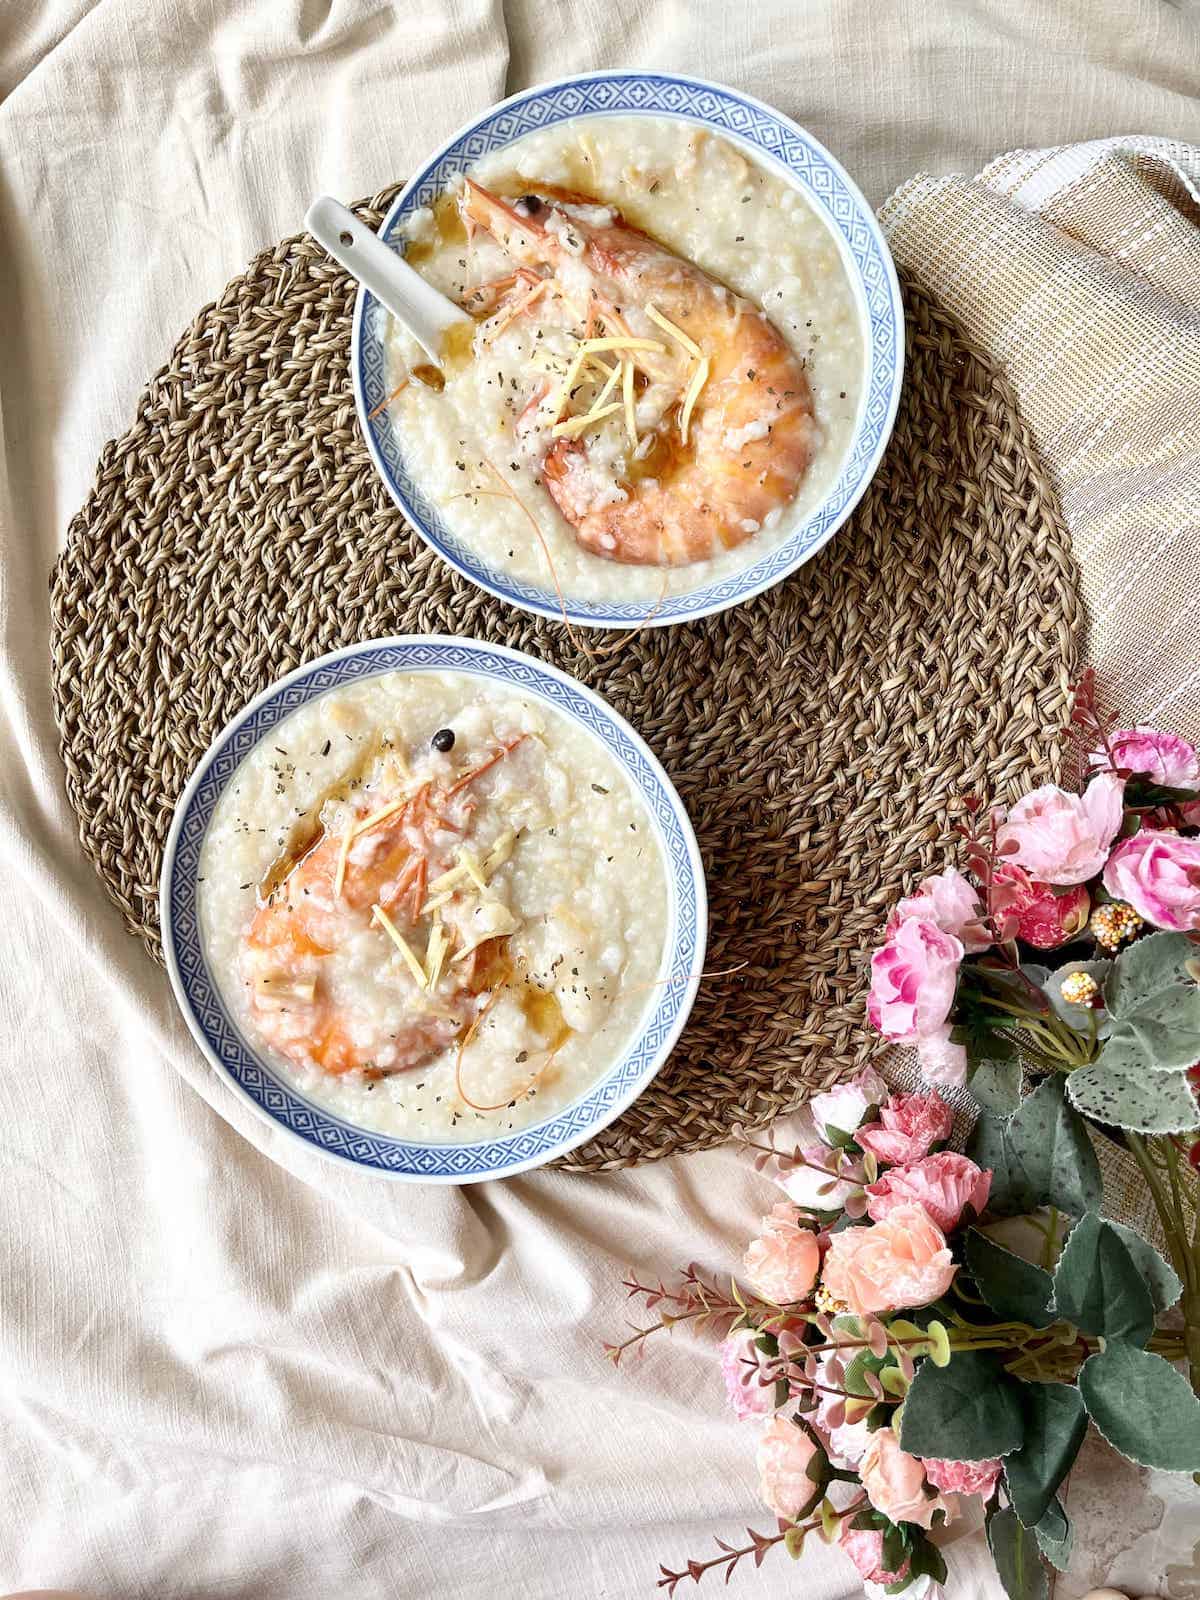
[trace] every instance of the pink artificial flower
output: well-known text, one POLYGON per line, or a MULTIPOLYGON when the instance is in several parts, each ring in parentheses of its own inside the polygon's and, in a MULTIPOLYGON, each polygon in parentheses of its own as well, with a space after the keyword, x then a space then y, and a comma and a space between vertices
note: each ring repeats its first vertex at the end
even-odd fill
POLYGON ((852 1561, 861 1577, 866 1581, 887 1585, 898 1582, 908 1573, 910 1562, 907 1557, 901 1568, 895 1571, 884 1569, 882 1561, 883 1533, 876 1529, 853 1529, 850 1525, 850 1518, 842 1521, 838 1544, 852 1561))
POLYGON ((1104 888, 1116 899, 1127 901, 1144 920, 1159 928, 1177 931, 1200 929, 1200 841, 1173 834, 1142 830, 1117 846, 1104 869, 1104 888))
POLYGON ((936 1091, 926 1095, 894 1095, 881 1110, 879 1122, 859 1129, 857 1142, 881 1161, 893 1165, 914 1161, 927 1154, 933 1147, 949 1138, 953 1125, 953 1112, 936 1091))
POLYGON ((923 1465, 927 1481, 939 1490, 964 1495, 980 1495, 986 1500, 990 1497, 1000 1477, 1002 1465, 1000 1460, 961 1461, 936 1458, 923 1458, 923 1465))
POLYGON ((941 1036, 954 1000, 958 970, 965 953, 962 942, 922 917, 911 917, 899 923, 872 957, 867 1012, 872 1026, 886 1038, 895 1043, 917 1044, 924 1037, 941 1036))
POLYGON ((919 1203, 898 1203, 883 1220, 864 1227, 852 1226, 831 1235, 822 1271, 822 1283, 829 1295, 845 1303, 854 1314, 867 1315, 927 1305, 947 1291, 957 1271, 944 1234, 919 1203))
POLYGON ((822 1144, 803 1148, 801 1153, 807 1164, 792 1167, 779 1175, 777 1181, 792 1202, 800 1208, 828 1212, 841 1210, 849 1196, 861 1186, 856 1183, 837 1176, 832 1150, 822 1144))
POLYGON ((946 933, 958 938, 968 954, 979 953, 990 947, 992 941, 983 924, 984 908, 978 894, 967 878, 955 868, 951 867, 924 880, 915 894, 899 901, 888 923, 887 934, 891 934, 900 923, 915 917, 932 923, 946 933))
POLYGON ((931 1528, 933 1515, 939 1510, 945 1512, 947 1522, 959 1511, 957 1500, 926 1492, 926 1474, 921 1460, 902 1451, 893 1428, 880 1428, 874 1434, 859 1469, 863 1485, 873 1506, 892 1521, 914 1523, 927 1530, 931 1528))
POLYGON ((966 1156, 944 1150, 904 1165, 891 1168, 866 1189, 868 1214, 874 1222, 882 1221, 901 1205, 918 1203, 943 1233, 948 1235, 958 1226, 967 1205, 972 1207, 977 1217, 984 1211, 990 1190, 992 1172, 981 1169, 966 1156))
POLYGON ((1094 778, 1082 796, 1073 795, 1053 785, 1045 785, 1018 801, 997 833, 997 846, 1016 845, 1009 858, 1038 881, 1057 886, 1082 884, 1102 871, 1109 847, 1122 824, 1124 781, 1109 772, 1094 778))
POLYGON ((748 1280, 758 1294, 777 1305, 786 1305, 803 1299, 814 1287, 820 1266, 820 1247, 815 1233, 805 1225, 801 1214, 794 1205, 779 1202, 762 1221, 760 1235, 751 1242, 743 1258, 748 1280))
POLYGON ((1087 925, 1091 902, 1087 888, 1082 885, 1071 887, 1064 892, 1056 892, 1054 887, 1034 880, 1019 867, 1003 860, 995 869, 995 883, 1009 887, 1014 897, 1007 910, 1017 918, 1017 936, 1035 948, 1046 950, 1055 948, 1078 936, 1087 925))
POLYGON ((830 1090, 812 1097, 809 1106, 817 1136, 827 1143, 831 1142, 828 1130, 832 1128, 846 1134, 853 1134, 861 1122, 868 1108, 882 1104, 887 1094, 886 1085, 875 1070, 869 1067, 853 1079, 836 1085, 830 1090))
POLYGON ((789 1521, 795 1519, 813 1499, 818 1485, 808 1475, 808 1467, 819 1449, 809 1434, 785 1417, 777 1415, 763 1432, 757 1448, 757 1464, 760 1476, 760 1495, 765 1504, 779 1517, 789 1521))
POLYGON ((1195 747, 1180 737, 1145 726, 1113 733, 1109 741, 1113 758, 1111 763, 1107 749, 1096 750, 1088 757, 1091 767, 1098 770, 1112 771, 1114 766, 1139 776, 1145 776, 1158 785, 1175 788, 1200 788, 1200 755, 1195 747))
POLYGON ((917 1042, 918 1059, 925 1082, 948 1087, 958 1086, 966 1082, 967 1058, 965 1047, 954 1042, 951 1036, 951 1027, 947 1023, 942 1029, 921 1037, 917 1042))
POLYGON ((775 1380, 771 1375, 764 1376, 765 1358, 757 1343, 760 1336, 756 1329, 744 1328, 730 1335, 720 1344, 721 1369, 730 1403, 738 1419, 743 1420, 750 1415, 764 1415, 775 1410, 774 1394, 775 1380))

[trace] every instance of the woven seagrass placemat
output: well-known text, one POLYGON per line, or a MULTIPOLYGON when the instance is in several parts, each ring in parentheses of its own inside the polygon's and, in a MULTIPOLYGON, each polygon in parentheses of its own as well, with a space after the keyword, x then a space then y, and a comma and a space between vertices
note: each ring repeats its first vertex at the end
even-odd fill
MULTIPOLYGON (((602 692, 644 735, 671 774, 694 822, 709 879, 711 969, 748 963, 737 975, 703 983, 688 1029, 659 1077, 622 1118, 563 1164, 590 1171, 717 1144, 735 1124, 762 1125, 860 1063, 875 1045, 863 1024, 864 961, 898 891, 945 854, 948 816, 972 789, 1002 799, 1051 775, 1081 617, 1068 536, 1008 384, 966 345, 951 316, 910 286, 907 291, 909 369, 895 434, 876 479, 848 526, 792 580, 715 618, 626 637, 618 652, 591 661, 557 624, 529 617, 472 588, 429 551, 386 497, 358 432, 348 368, 353 283, 303 234, 264 252, 194 319, 141 397, 133 426, 103 450, 92 495, 74 520, 52 578, 53 686, 67 786, 84 846, 130 930, 160 959, 156 888, 174 801, 216 730, 274 678, 327 649, 392 633, 445 631, 499 641, 547 659, 602 692)), ((376 226, 395 189, 356 208, 376 226)))

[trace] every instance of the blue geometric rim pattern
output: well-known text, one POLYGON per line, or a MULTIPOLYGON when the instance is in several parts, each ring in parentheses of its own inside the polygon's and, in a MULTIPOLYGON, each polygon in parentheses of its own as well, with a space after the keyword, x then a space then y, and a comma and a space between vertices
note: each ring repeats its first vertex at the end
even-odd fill
MULTIPOLYGON (((458 135, 413 178, 389 210, 379 230, 385 240, 398 245, 400 225, 418 207, 431 204, 451 177, 491 152, 532 131, 574 117, 623 113, 666 114, 720 130, 784 169, 834 233, 854 288, 865 330, 868 376, 856 430, 840 475, 821 505, 779 546, 743 570, 685 594, 669 597, 649 620, 644 602, 566 600, 570 619, 593 626, 630 627, 648 620, 654 627, 711 614, 762 591, 808 560, 845 521, 870 482, 890 433, 898 401, 903 365, 903 318, 893 262, 868 204, 834 159, 808 133, 759 102, 722 86, 680 76, 632 72, 584 76, 542 86, 504 101, 458 135)), ((373 458, 394 500, 430 545, 459 572, 499 598, 556 620, 562 613, 552 588, 525 583, 486 563, 447 527, 441 513, 406 467, 400 441, 385 408, 368 420, 388 395, 385 341, 387 313, 367 291, 360 289, 355 308, 352 365, 359 419, 373 458)))
POLYGON ((612 1120, 645 1086, 666 1056, 690 1008, 705 942, 704 895, 694 837, 676 793, 640 739, 608 708, 568 678, 519 653, 462 640, 431 638, 385 641, 323 658, 275 685, 226 729, 201 763, 179 805, 164 859, 161 916, 167 957, 189 1025, 210 1056, 262 1112, 326 1154, 395 1176, 464 1183, 533 1165, 578 1144, 612 1120), (423 1144, 363 1130, 311 1102, 264 1064, 231 1019, 202 947, 197 901, 200 855, 213 812, 231 777, 252 749, 300 706, 347 682, 394 670, 463 672, 486 678, 547 702, 595 735, 624 770, 655 822, 669 888, 669 913, 660 985, 643 1018, 640 1034, 606 1076, 586 1094, 554 1117, 520 1131, 465 1145, 423 1144))

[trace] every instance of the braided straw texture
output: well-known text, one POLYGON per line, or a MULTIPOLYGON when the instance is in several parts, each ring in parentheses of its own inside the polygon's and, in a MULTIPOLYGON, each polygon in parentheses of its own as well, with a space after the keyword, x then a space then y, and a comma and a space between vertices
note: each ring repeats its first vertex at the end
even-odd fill
MULTIPOLYGON (((398 632, 449 632, 499 641, 547 659, 599 690, 642 732, 669 771, 696 826, 711 892, 709 967, 747 966, 702 986, 687 1033, 657 1079, 619 1121, 565 1161, 572 1170, 605 1169, 723 1142, 734 1126, 761 1126, 862 1063, 876 1045, 863 1023, 864 964, 892 902, 922 869, 944 864, 949 818, 972 789, 1001 801, 1052 776, 1081 623, 1069 539, 1009 386, 964 340, 951 318, 920 290, 907 288, 909 371, 894 436, 877 478, 848 526, 794 578, 753 601, 706 621, 625 636, 622 649, 593 661, 555 624, 532 618, 473 589, 429 551, 386 497, 359 435, 348 368, 353 283, 304 235, 264 252, 197 316, 141 397, 133 427, 103 450, 92 495, 75 519, 52 579, 53 690, 68 792, 84 846, 130 930, 160 959, 156 888, 174 801, 218 728, 276 677, 330 648, 398 632)), ((376 226, 395 189, 356 208, 376 226)))

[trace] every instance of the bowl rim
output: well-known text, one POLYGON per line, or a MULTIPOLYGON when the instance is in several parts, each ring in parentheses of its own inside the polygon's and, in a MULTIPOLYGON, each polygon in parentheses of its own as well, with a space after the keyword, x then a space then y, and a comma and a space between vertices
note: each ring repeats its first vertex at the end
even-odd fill
MULTIPOLYGON (((671 597, 653 613, 625 602, 581 602, 564 593, 562 607, 551 589, 532 590, 488 573, 480 557, 476 567, 452 549, 400 486, 380 447, 385 430, 391 426, 386 409, 373 420, 366 390, 364 331, 368 309, 379 305, 362 285, 355 294, 350 365, 358 423, 374 466, 389 496, 425 543, 456 572, 489 595, 530 613, 575 626, 614 629, 669 626, 699 620, 740 604, 783 582, 819 553, 848 520, 873 479, 892 432, 901 394, 906 353, 903 305, 893 257, 873 209, 846 170, 818 139, 788 116, 753 95, 715 80, 654 69, 601 69, 547 80, 505 97, 465 123, 423 161, 392 202, 376 230, 385 241, 411 197, 456 147, 493 123, 501 115, 537 98, 593 83, 658 82, 729 98, 790 134, 836 177, 875 248, 883 270, 893 351, 882 417, 868 417, 873 372, 888 354, 879 347, 866 279, 827 203, 792 168, 739 133, 695 112, 629 108, 578 113, 583 116, 658 115, 715 127, 724 136, 750 144, 775 167, 783 170, 833 235, 851 285, 863 340, 864 390, 855 427, 838 473, 825 496, 777 548, 718 582, 671 597), (774 559, 811 525, 840 490, 856 445, 866 432, 873 441, 841 503, 817 537, 783 562, 774 559), (729 591, 704 604, 686 605, 691 597, 714 587, 729 591), (745 585, 737 581, 764 564, 769 570, 745 585), (605 603, 622 609, 604 611, 605 603)), ((525 129, 503 143, 511 144, 533 129, 525 129)))
MULTIPOLYGON (((220 1079, 265 1122, 289 1140, 345 1168, 399 1182, 461 1184, 505 1178, 542 1166, 590 1139, 609 1125, 649 1086, 668 1059, 689 1018, 698 988, 707 945, 707 892, 702 859, 689 815, 668 774, 637 730, 596 691, 550 663, 510 647, 462 635, 404 634, 363 641, 324 653, 274 680, 224 724, 197 763, 175 806, 163 853, 158 896, 163 953, 173 997, 194 1040, 220 1079), (206 816, 188 832, 197 859, 217 804, 246 758, 268 733, 266 727, 236 751, 237 737, 259 712, 308 678, 313 680, 311 691, 283 708, 271 727, 340 685, 317 682, 322 673, 356 657, 423 647, 452 647, 480 660, 481 666, 400 665, 393 662, 349 676, 349 682, 394 671, 459 671, 501 682, 483 666, 487 657, 500 657, 556 682, 588 704, 634 748, 663 795, 682 846, 687 872, 674 862, 664 830, 637 775, 623 755, 604 743, 651 817, 664 866, 671 913, 659 973, 678 960, 683 892, 690 886, 695 932, 686 975, 672 975, 680 997, 640 1072, 592 1120, 530 1156, 468 1171, 424 1172, 370 1162, 299 1131, 253 1095, 213 1043, 200 1018, 180 962, 174 900, 180 845, 200 789, 219 760, 228 753, 232 763, 218 784, 206 816)), ((564 1118, 609 1079, 652 1032, 669 997, 640 1013, 639 1027, 608 1071, 548 1118, 501 1137, 470 1142, 416 1140, 363 1128, 308 1098, 300 1089, 284 1081, 241 1032, 214 976, 210 980, 216 1002, 242 1048, 285 1101, 289 1097, 311 1112, 313 1126, 328 1122, 364 1143, 376 1141, 405 1151, 466 1152, 494 1149, 564 1118)), ((533 680, 512 685, 547 704, 595 739, 596 731, 568 707, 544 694, 533 680)), ((198 919, 192 937, 208 978, 198 919)))

